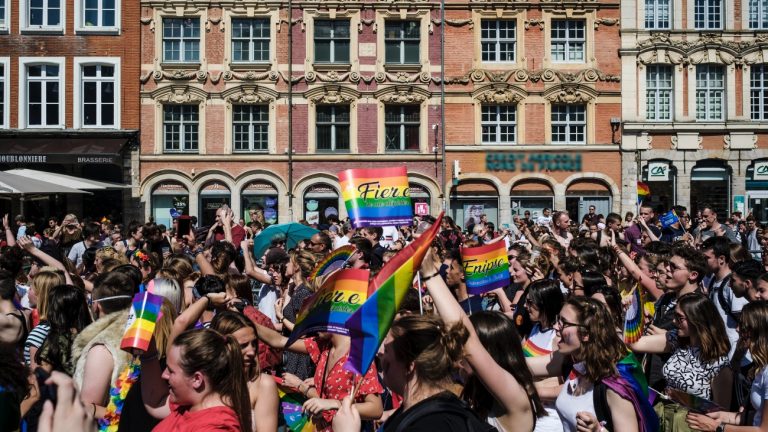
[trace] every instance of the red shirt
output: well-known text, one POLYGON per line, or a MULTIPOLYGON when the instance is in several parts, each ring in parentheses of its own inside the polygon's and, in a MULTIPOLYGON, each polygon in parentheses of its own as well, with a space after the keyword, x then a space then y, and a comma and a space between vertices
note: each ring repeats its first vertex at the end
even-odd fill
MULTIPOLYGON (((314 380, 320 398, 327 399, 334 399, 340 401, 352 391, 355 385, 361 378, 358 374, 346 370, 343 366, 348 357, 348 353, 341 357, 329 370, 324 380, 323 377, 331 347, 330 341, 322 341, 318 343, 317 338, 308 338, 303 340, 311 359, 316 365, 314 380)), ((379 394, 383 392, 383 388, 379 382, 375 366, 373 364, 366 373, 355 396, 355 402, 364 402, 366 394, 379 394)), ((313 419, 318 432, 332 431, 331 422, 337 410, 324 411, 321 419, 313 419)))
POLYGON ((237 432, 241 431, 239 420, 234 410, 228 407, 224 406, 209 408, 194 412, 188 411, 190 409, 171 404, 171 414, 160 422, 152 431, 155 432, 211 432, 216 431, 237 432))
MULTIPOLYGON (((236 249, 239 250, 241 242, 246 238, 246 233, 245 229, 238 224, 234 224, 231 228, 232 238, 232 242, 236 249)), ((214 237, 216 241, 224 241, 225 237, 223 230, 220 232, 216 232, 215 237, 214 237)))
MULTIPOLYGON (((258 356, 259 366, 261 370, 274 367, 282 362, 282 350, 269 347, 266 343, 259 343, 258 356)), ((243 312, 245 316, 255 323, 274 330, 276 330, 270 318, 265 315, 253 306, 246 306, 243 312)))

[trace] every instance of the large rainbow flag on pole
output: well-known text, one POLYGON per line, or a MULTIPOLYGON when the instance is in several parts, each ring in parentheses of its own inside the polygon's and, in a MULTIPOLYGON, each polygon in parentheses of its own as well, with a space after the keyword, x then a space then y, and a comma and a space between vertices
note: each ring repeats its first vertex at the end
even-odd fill
POLYGON ((317 292, 305 300, 297 316, 295 326, 286 344, 287 347, 302 336, 310 333, 322 331, 345 335, 349 334, 345 324, 350 316, 362 306, 368 297, 369 270, 357 269, 343 269, 335 272, 328 277, 317 292))
POLYGON ((412 223, 413 214, 406 166, 401 167, 368 169, 350 169, 340 172, 338 175, 346 208, 354 227, 406 225, 412 223))
POLYGON ((351 347, 345 367, 363 375, 367 372, 380 346, 391 326, 395 315, 405 295, 412 286, 414 277, 440 228, 443 213, 441 213, 433 225, 418 238, 395 255, 390 261, 386 263, 370 283, 369 292, 375 291, 367 300, 346 322, 352 338, 351 347))
POLYGON ((476 295, 498 288, 504 287, 510 284, 509 262, 507 256, 506 249, 504 240, 498 242, 471 248, 461 248, 461 254, 463 263, 466 282, 468 293, 476 295))

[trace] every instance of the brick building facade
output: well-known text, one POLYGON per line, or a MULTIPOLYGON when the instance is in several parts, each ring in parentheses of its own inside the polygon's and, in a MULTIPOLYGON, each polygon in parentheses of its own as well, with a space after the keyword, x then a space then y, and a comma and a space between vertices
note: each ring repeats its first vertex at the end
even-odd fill
MULTIPOLYGON (((661 209, 668 209, 672 203, 679 203, 696 213, 702 203, 710 203, 722 218, 734 211, 753 212, 762 223, 768 222, 768 133, 765 128, 768 117, 768 71, 766 54, 768 47, 768 8, 764 1, 730 0, 626 0, 622 6, 622 84, 623 106, 622 167, 628 178, 646 181, 651 191, 650 202, 661 209)), ((633 208, 636 195, 634 183, 625 182, 623 193, 623 208, 633 208)))
MULTIPOLYGON (((131 166, 131 147, 136 141, 140 124, 139 87, 139 5, 129 2, 118 2, 74 0, 46 2, 0 0, 0 127, 0 169, 27 168, 55 172, 114 183, 131 184, 133 175, 138 174, 138 166, 131 166)), ((111 215, 123 219, 122 210, 131 208, 131 195, 128 190, 95 191, 89 196, 51 196, 46 199, 25 202, 25 213, 39 217, 67 212, 93 216, 111 215)), ((0 200, 0 204, 6 212, 18 212, 20 201, 16 200, 0 200)))

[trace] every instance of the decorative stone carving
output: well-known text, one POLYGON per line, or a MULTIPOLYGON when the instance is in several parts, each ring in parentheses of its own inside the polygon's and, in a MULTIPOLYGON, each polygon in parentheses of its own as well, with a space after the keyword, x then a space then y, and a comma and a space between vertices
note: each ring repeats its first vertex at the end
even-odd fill
POLYGON ((252 71, 241 72, 229 71, 224 71, 221 77, 226 81, 236 80, 234 79, 245 81, 263 81, 261 80, 278 81, 278 76, 277 72, 273 71, 268 71, 261 73, 256 72, 252 71))
POLYGON ((724 40, 720 33, 704 33, 699 38, 692 40, 676 40, 671 38, 669 33, 654 33, 648 38, 637 43, 637 48, 645 51, 638 54, 638 63, 645 64, 663 62, 687 65, 713 62, 730 65, 735 64, 750 64, 758 61, 757 57, 762 57, 762 50, 768 49, 768 35, 761 34, 751 39, 738 41, 724 40))
POLYGON ((281 32, 282 23, 283 24, 289 24, 289 22, 291 26, 301 23, 302 25, 302 31, 303 33, 306 29, 306 25, 302 17, 292 20, 290 22, 286 19, 282 19, 278 20, 276 24, 277 26, 277 33, 281 32))
POLYGON ((592 95, 587 93, 577 86, 569 85, 564 85, 559 87, 559 91, 554 92, 546 97, 546 99, 553 103, 568 104, 579 104, 588 102, 593 99, 592 95))
POLYGON ((260 104, 273 102, 276 97, 261 92, 259 87, 254 85, 245 85, 229 90, 223 93, 226 100, 232 103, 239 104, 260 104))
POLYGON ((358 98, 354 97, 351 90, 348 91, 338 86, 323 86, 321 92, 315 91, 307 92, 307 96, 310 101, 315 104, 349 104, 358 98))
MULTIPOLYGON (((467 25, 470 30, 474 29, 474 20, 470 19, 446 19, 445 22, 448 25, 454 27, 461 27, 467 25)), ((433 25, 440 26, 442 21, 439 19, 432 19, 431 21, 433 25)))
POLYGON ((599 18, 594 21, 594 29, 597 30, 599 26, 599 25, 612 26, 616 25, 620 25, 620 19, 616 18, 599 18))
POLYGON ((167 80, 178 81, 187 81, 195 79, 203 83, 208 77, 208 72, 203 70, 155 70, 152 75, 155 81, 167 80))
POLYGON ((509 88, 497 88, 484 92, 477 96, 477 100, 483 103, 498 104, 518 104, 523 98, 523 96, 509 88))
POLYGON ((756 149, 758 137, 752 132, 731 132, 730 134, 724 136, 724 148, 732 150, 749 150, 756 149))
POLYGON ((544 30, 544 23, 545 23, 543 19, 532 18, 524 21, 524 29, 527 30, 531 27, 536 26, 538 26, 540 30, 544 30))
POLYGON ((155 31, 155 22, 152 16, 148 17, 141 17, 140 19, 140 23, 144 25, 148 25, 150 26, 150 30, 153 34, 155 31))
POLYGON ((393 91, 387 90, 378 97, 383 103, 411 104, 421 103, 428 99, 426 95, 416 92, 414 88, 410 86, 396 86, 393 91))
POLYGON ((203 103, 206 100, 208 96, 206 92, 198 88, 185 85, 171 85, 156 90, 152 93, 152 97, 157 101, 161 103, 176 104, 203 103))
POLYGON ((220 32, 224 32, 224 24, 220 15, 219 17, 215 18, 208 17, 205 24, 206 32, 210 32, 212 27, 212 25, 218 25, 219 27, 220 32))
POLYGON ((368 26, 372 26, 372 31, 374 34, 377 33, 377 24, 375 20, 376 19, 363 19, 361 18, 358 24, 358 33, 362 33, 363 29, 363 25, 368 26))

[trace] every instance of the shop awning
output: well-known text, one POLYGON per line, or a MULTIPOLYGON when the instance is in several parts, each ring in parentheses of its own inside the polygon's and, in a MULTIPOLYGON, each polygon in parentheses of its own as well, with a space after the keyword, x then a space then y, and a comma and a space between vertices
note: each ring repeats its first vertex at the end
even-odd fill
POLYGON ((59 136, 26 136, 20 134, 15 136, 0 136, 0 164, 69 164, 80 165, 103 164, 120 164, 122 160, 121 151, 128 141, 126 136, 85 136, 81 137, 59 136))
POLYGON ((35 179, 57 184, 74 189, 85 190, 123 189, 130 186, 119 184, 93 180, 62 174, 30 169, 13 169, 5 172, 31 179, 35 179))
POLYGON ((45 181, 26 177, 6 172, 0 171, 0 196, 5 194, 12 195, 43 194, 70 193, 73 194, 91 194, 88 192, 64 186, 60 184, 45 181))

